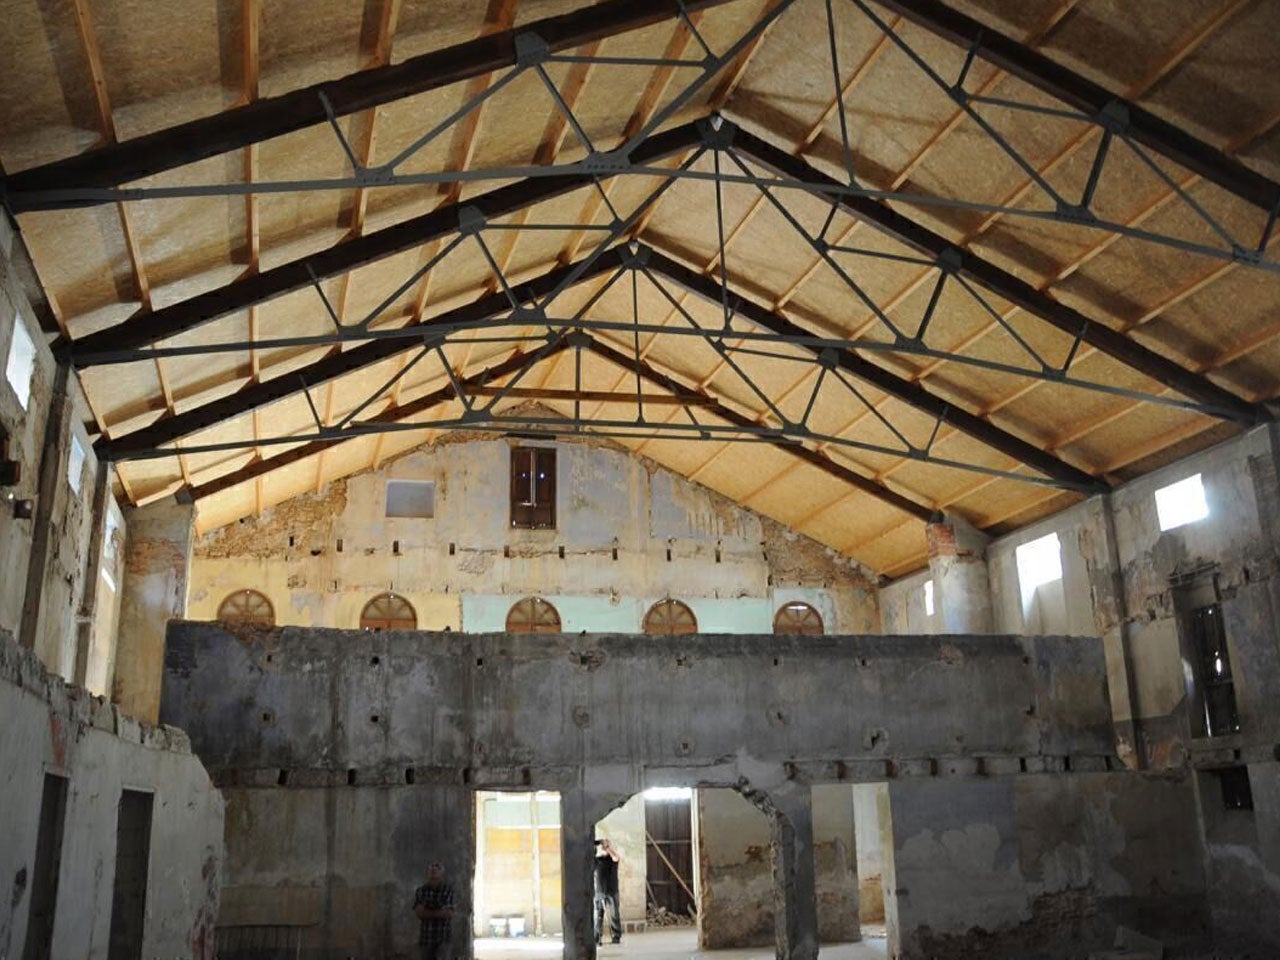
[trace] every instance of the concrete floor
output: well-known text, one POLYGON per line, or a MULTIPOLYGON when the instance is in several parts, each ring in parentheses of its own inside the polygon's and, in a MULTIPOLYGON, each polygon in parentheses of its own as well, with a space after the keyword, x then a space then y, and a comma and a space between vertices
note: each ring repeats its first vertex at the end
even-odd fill
MULTIPOLYGON (((672 930, 659 930, 627 936, 621 945, 604 945, 598 953, 601 958, 632 958, 648 960, 772 960, 776 956, 772 948, 737 950, 698 951, 695 930, 689 929, 672 930)), ((562 954, 561 940, 552 938, 504 939, 476 938, 474 945, 475 960, 558 960, 562 954)), ((825 946, 821 950, 822 960, 883 960, 887 955, 885 939, 868 938, 859 943, 825 946)))

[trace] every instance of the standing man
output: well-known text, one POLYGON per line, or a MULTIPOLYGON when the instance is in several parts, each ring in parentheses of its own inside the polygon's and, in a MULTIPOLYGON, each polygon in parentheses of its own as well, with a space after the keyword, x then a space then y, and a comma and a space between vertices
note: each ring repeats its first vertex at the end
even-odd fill
POLYGON ((621 943, 622 931, 619 898, 619 866, 620 856, 609 839, 597 840, 597 850, 595 862, 595 900, 596 910, 595 937, 597 946, 601 943, 606 909, 608 909, 610 930, 612 944, 621 943))
POLYGON ((426 883, 418 888, 415 893, 413 911, 420 920, 420 935, 419 940, 421 960, 449 960, 451 949, 451 926, 455 903, 455 894, 452 886, 445 881, 445 871, 442 862, 433 862, 428 865, 426 883))

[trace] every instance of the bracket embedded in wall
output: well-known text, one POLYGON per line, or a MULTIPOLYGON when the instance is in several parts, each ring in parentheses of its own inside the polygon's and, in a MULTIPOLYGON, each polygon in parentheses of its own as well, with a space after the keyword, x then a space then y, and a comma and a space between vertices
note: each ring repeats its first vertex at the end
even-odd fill
POLYGON ((34 515, 34 500, 28 499, 18 499, 13 501, 13 515, 15 519, 31 519, 34 515))

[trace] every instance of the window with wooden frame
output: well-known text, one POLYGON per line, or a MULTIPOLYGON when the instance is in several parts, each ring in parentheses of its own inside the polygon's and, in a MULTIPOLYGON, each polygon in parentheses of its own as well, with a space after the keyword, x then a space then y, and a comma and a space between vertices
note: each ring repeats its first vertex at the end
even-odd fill
POLYGON ((516 634, 562 633, 561 620, 557 610, 550 602, 537 597, 529 597, 521 600, 512 606, 506 618, 506 632, 516 634))
POLYGON ((654 604, 645 615, 643 627, 644 634, 666 636, 695 634, 698 630, 696 618, 688 606, 677 600, 667 598, 654 604))
POLYGON ((540 447, 516 447, 511 450, 510 499, 510 523, 513 528, 545 529, 554 528, 556 524, 556 449, 540 447))
POLYGON ((375 632, 398 630, 413 630, 417 628, 416 612, 410 603, 402 597, 393 593, 386 593, 376 597, 367 604, 362 612, 360 620, 360 629, 375 632))
POLYGON ((783 605, 775 614, 773 629, 774 635, 821 635, 825 633, 822 617, 814 607, 806 603, 795 601, 783 605))
POLYGON ((273 605, 265 595, 253 589, 241 589, 227 596, 218 607, 217 619, 222 622, 243 623, 261 626, 274 626, 275 622, 273 605))

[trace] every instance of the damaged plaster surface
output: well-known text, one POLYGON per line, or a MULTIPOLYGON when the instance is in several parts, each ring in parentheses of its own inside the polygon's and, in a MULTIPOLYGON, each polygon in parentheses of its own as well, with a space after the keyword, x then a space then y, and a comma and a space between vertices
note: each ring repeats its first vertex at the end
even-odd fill
POLYGON ((248 585, 268 595, 279 622, 303 626, 354 627, 365 604, 378 593, 393 591, 412 603, 421 629, 503 630, 507 611, 521 596, 540 596, 556 605, 565 631, 638 632, 650 605, 668 596, 689 604, 704 632, 769 632, 778 607, 797 600, 817 608, 828 632, 871 632, 879 625, 875 578, 851 560, 649 462, 603 444, 538 442, 557 449, 558 521, 555 530, 515 530, 509 525, 509 442, 471 439, 421 449, 372 472, 329 483, 320 493, 300 496, 247 520, 205 534, 195 543, 189 616, 214 619, 225 596, 248 585), (388 480, 434 482, 434 517, 392 519, 384 515, 388 480))
POLYGON ((66 779, 67 797, 50 956, 104 960, 108 956, 115 866, 117 810, 123 788, 154 793, 143 952, 146 957, 186 957, 214 960, 213 929, 218 914, 223 840, 223 800, 180 729, 140 725, 113 706, 63 682, 45 670, 31 652, 23 650, 8 636, 0 633, 0 761, 7 783, 0 793, 0 822, 4 822, 6 841, 0 844, 0 878, 6 894, 0 898, 0 956, 21 957, 28 932, 44 779, 49 775, 66 779))

